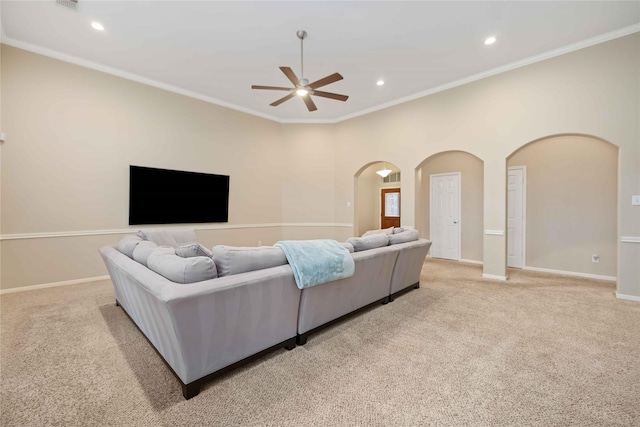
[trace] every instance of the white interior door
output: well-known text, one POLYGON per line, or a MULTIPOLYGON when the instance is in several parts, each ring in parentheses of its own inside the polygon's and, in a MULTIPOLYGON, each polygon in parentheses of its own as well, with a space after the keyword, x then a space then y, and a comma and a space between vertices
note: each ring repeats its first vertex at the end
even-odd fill
POLYGON ((432 242, 431 253, 433 257, 456 260, 460 260, 460 217, 460 184, 461 172, 454 172, 456 173, 444 174, 430 175, 430 235, 432 242))
POLYGON ((524 166, 515 167, 509 168, 508 173, 507 216, 507 266, 511 267, 524 268, 525 241, 525 186, 524 186, 526 170, 524 166))

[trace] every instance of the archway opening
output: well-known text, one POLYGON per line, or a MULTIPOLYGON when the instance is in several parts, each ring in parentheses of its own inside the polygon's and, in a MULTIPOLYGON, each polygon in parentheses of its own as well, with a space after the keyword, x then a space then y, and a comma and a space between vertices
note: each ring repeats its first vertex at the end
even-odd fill
MULTIPOLYGON (((369 230, 381 228, 384 224, 381 223, 384 211, 383 202, 385 194, 391 204, 396 202, 394 194, 398 192, 397 206, 398 222, 401 221, 401 213, 399 209, 401 181, 401 176, 400 169, 393 163, 386 161, 376 161, 365 165, 356 172, 354 179, 354 209, 354 234, 358 236, 369 230), (384 177, 378 173, 384 170, 389 171, 384 173, 384 177)), ((386 209, 389 213, 395 215, 396 213, 393 206, 386 206, 392 210, 386 209)))
POLYGON ((617 273, 618 147, 597 137, 583 135, 557 135, 536 140, 518 149, 507 158, 507 266, 585 276, 614 280, 617 273), (517 187, 521 184, 524 192, 519 193, 517 187), (522 262, 516 262, 521 255, 522 262), (523 221, 521 228, 516 225, 523 221))
POLYGON ((447 151, 432 155, 421 162, 416 169, 416 193, 415 197, 416 225, 422 236, 432 240, 431 257, 460 260, 482 264, 483 256, 484 186, 484 162, 475 155, 462 151, 447 151))

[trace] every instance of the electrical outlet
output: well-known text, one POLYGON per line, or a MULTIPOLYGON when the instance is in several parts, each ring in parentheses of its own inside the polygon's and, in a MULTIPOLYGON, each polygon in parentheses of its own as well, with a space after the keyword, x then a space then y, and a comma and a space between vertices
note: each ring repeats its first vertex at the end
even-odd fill
POLYGON ((640 195, 633 195, 632 198, 632 205, 636 206, 640 205, 640 195))
POLYGON ((258 241, 258 246, 262 246, 262 241, 258 241))
POLYGON ((595 254, 593 254, 592 257, 592 262, 595 263, 599 263, 599 255, 595 254))

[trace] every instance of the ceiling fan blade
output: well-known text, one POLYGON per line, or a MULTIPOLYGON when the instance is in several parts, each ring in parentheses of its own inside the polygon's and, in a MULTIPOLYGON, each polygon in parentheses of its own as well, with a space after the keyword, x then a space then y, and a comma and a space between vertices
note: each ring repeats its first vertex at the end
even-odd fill
POLYGON ((280 87, 268 86, 256 85, 252 85, 251 87, 252 89, 271 90, 282 90, 287 91, 294 90, 291 88, 280 87))
POLYGON ((315 104, 309 95, 306 95, 302 97, 307 107, 310 112, 318 110, 315 104))
POLYGON ((338 94, 321 91, 314 90, 313 93, 314 96, 318 96, 332 99, 342 101, 346 101, 349 97, 345 95, 338 94))
POLYGON ((280 69, 292 83, 296 86, 300 86, 300 82, 293 71, 290 67, 279 67, 280 69))
POLYGON ((272 106, 277 106, 288 100, 292 98, 296 95, 295 92, 292 92, 284 97, 270 104, 272 106))
POLYGON ((339 73, 335 73, 333 74, 328 76, 314 82, 308 85, 309 88, 314 89, 330 84, 343 79, 343 75, 342 77, 339 73))

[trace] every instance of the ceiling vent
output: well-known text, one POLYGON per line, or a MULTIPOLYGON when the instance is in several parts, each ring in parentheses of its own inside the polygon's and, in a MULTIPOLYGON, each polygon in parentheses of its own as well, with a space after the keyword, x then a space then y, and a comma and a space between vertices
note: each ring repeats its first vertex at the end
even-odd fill
POLYGON ((77 11, 78 11, 78 4, 79 0, 55 0, 55 3, 58 5, 70 10, 77 11))

